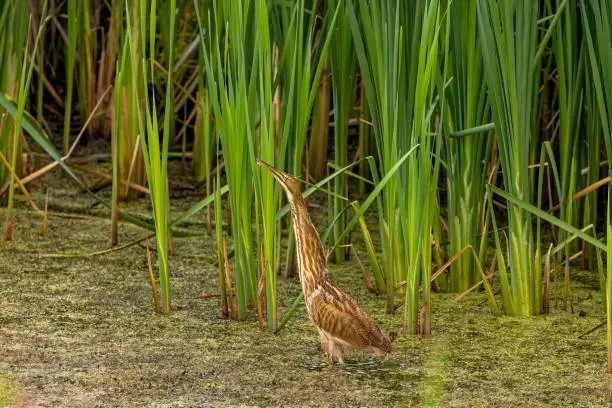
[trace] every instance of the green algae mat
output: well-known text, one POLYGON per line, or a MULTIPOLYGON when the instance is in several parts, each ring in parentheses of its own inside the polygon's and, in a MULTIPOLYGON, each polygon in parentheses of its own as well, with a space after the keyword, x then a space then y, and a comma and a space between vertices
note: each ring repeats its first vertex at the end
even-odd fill
MULTIPOLYGON (((115 406, 193 407, 198 406, 429 406, 469 407, 566 406, 609 406, 612 399, 612 377, 605 375, 605 331, 599 330, 578 338, 603 320, 603 307, 598 285, 591 273, 575 272, 572 277, 571 310, 560 311, 562 300, 552 297, 553 314, 534 318, 493 317, 488 311, 485 297, 479 293, 456 302, 452 295, 434 294, 433 335, 428 338, 396 336, 392 355, 383 361, 363 352, 347 352, 345 367, 328 368, 319 344, 318 334, 302 309, 279 336, 259 330, 254 313, 246 323, 221 320, 218 302, 214 243, 207 236, 175 240, 171 259, 172 291, 178 310, 167 317, 153 315, 144 248, 138 245, 103 256, 74 258, 48 257, 52 254, 95 251, 109 248, 109 220, 92 216, 67 218, 50 216, 48 237, 39 235, 40 217, 24 210, 17 213, 13 242, 0 242, 0 406, 96 407, 115 406)), ((384 315, 383 299, 368 293, 361 281, 361 271, 351 262, 330 268, 335 279, 348 289, 371 313, 386 334, 395 334, 401 326, 401 316, 384 315)), ((283 314, 300 290, 296 279, 278 279, 283 314)), ((128 225, 121 225, 121 244, 142 237, 142 231, 128 225)))

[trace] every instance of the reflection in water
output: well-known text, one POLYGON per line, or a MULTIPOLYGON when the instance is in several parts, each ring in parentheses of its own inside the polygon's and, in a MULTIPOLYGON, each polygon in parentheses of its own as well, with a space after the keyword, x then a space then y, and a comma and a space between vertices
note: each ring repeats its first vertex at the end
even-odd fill
MULTIPOLYGON (((395 361, 387 360, 382 360, 374 357, 368 358, 345 359, 345 365, 335 365, 331 370, 359 380, 380 382, 383 387, 389 389, 400 389, 415 386, 423 379, 419 369, 404 367, 395 361)), ((318 359, 315 361, 311 361, 307 364, 301 366, 307 370, 320 372, 330 370, 326 360, 322 359, 318 359)))

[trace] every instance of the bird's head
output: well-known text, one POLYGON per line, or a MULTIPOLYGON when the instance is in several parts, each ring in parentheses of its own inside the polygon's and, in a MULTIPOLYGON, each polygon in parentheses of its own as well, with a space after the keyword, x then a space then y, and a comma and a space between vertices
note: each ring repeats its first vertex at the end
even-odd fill
POLYGON ((289 200, 293 202, 294 200, 301 199, 301 192, 296 178, 286 173, 276 169, 265 162, 261 160, 257 160, 257 164, 270 172, 281 185, 285 191, 289 200))

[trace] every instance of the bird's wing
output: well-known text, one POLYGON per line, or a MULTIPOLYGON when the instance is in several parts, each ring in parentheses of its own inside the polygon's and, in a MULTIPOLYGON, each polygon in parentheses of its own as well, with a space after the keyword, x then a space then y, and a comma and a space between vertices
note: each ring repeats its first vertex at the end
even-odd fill
POLYGON ((314 323, 321 329, 328 333, 332 336, 349 344, 354 347, 363 348, 371 346, 377 346, 380 341, 386 341, 374 323, 366 312, 357 303, 350 295, 335 285, 322 285, 310 301, 310 312, 314 323))

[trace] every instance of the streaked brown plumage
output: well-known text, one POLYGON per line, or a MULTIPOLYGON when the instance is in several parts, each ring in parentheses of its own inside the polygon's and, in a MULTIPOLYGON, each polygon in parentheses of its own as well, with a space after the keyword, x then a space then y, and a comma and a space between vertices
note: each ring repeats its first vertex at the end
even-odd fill
POLYGON ((259 165, 270 171, 286 192, 290 204, 297 247, 297 258, 299 275, 306 305, 309 316, 319 330, 321 342, 328 361, 332 365, 334 359, 343 365, 343 347, 369 349, 384 357, 391 352, 391 343, 380 331, 369 315, 353 298, 331 279, 327 266, 325 252, 317 231, 312 223, 308 214, 307 207, 295 178, 274 168, 262 161, 258 161, 259 165))

